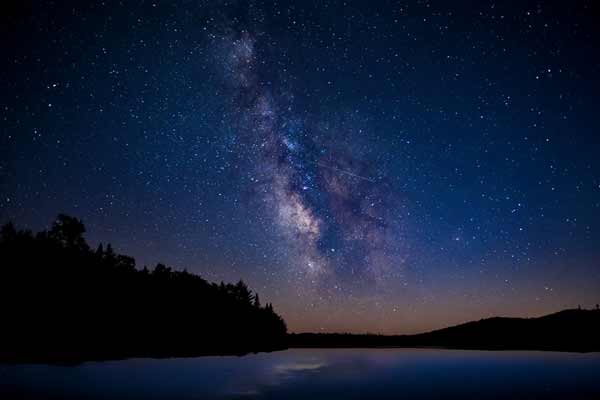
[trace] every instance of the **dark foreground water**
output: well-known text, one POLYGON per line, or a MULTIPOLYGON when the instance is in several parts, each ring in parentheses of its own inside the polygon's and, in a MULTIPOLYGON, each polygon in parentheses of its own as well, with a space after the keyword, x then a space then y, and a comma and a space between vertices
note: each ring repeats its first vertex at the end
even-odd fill
POLYGON ((92 398, 152 399, 211 399, 234 398, 299 399, 433 399, 446 398, 469 399, 600 399, 600 353, 584 354, 536 352, 502 352, 408 349, 295 349, 285 351, 236 357, 206 357, 183 359, 136 359, 106 362, 92 362, 74 366, 14 365, 0 365, 0 399, 35 398, 87 399, 92 398))

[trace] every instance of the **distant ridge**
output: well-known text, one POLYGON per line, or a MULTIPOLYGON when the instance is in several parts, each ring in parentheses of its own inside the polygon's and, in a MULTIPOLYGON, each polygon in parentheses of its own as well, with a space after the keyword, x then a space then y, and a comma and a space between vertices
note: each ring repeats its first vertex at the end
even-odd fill
POLYGON ((600 310, 570 309, 536 318, 520 318, 492 317, 420 334, 410 335, 382 335, 326 334, 304 333, 288 335, 290 347, 334 347, 338 348, 351 347, 435 347, 461 349, 496 350, 534 350, 588 352, 600 351, 600 310))

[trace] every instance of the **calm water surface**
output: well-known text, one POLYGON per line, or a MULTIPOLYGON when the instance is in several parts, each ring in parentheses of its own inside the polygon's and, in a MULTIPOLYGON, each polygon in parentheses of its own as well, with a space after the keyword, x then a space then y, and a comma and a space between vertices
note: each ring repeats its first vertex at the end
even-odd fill
POLYGON ((206 357, 183 359, 136 359, 106 362, 92 362, 74 366, 21 365, 17 366, 0 365, 0 398, 55 398, 66 399, 99 398, 144 399, 216 399, 239 398, 280 399, 428 399, 449 398, 474 399, 600 399, 600 353, 584 354, 536 352, 499 352, 411 349, 296 349, 285 351, 236 357, 206 357))

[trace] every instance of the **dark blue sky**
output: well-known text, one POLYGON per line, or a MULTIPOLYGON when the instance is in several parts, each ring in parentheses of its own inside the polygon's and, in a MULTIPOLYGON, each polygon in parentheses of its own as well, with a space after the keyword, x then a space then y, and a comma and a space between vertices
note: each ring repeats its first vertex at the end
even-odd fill
POLYGON ((161 262, 187 269, 214 281, 243 279, 281 312, 293 331, 311 330, 400 333, 412 332, 490 315, 534 315, 579 304, 590 306, 600 301, 600 120, 597 110, 600 76, 598 8, 593 1, 453 2, 200 2, 23 2, 8 7, 2 18, 3 68, 0 83, 0 218, 36 230, 47 227, 59 211, 83 218, 90 243, 111 242, 118 251, 135 256, 140 267, 161 262))

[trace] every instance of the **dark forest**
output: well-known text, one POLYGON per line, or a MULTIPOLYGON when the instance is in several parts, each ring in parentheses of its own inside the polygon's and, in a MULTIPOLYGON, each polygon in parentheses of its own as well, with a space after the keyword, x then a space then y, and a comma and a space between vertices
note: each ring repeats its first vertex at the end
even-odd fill
POLYGON ((275 313, 271 304, 261 305, 258 294, 251 291, 241 279, 237 284, 210 283, 198 276, 184 271, 176 271, 160 263, 153 269, 137 269, 133 257, 115 253, 110 243, 92 250, 84 238, 85 228, 81 220, 65 215, 59 215, 50 230, 34 234, 30 231, 16 229, 11 222, 3 226, 0 235, 0 290, 3 308, 2 315, 3 337, 0 344, 0 359, 20 361, 71 361, 148 356, 165 356, 217 354, 243 354, 249 352, 274 350, 284 346, 287 328, 282 318, 275 313))

